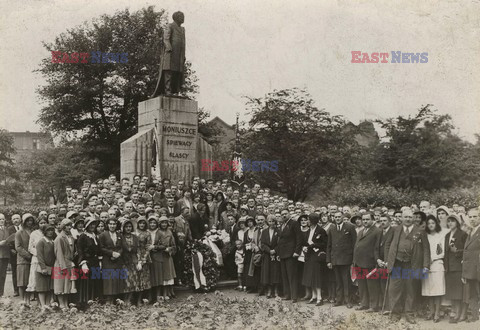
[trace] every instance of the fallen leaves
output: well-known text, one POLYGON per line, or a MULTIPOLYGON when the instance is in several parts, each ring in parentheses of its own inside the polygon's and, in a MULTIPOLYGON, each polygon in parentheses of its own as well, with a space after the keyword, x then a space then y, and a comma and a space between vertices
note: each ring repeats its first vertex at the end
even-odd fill
POLYGON ((213 293, 192 295, 150 305, 145 303, 138 307, 125 304, 122 300, 118 300, 116 305, 102 305, 95 301, 90 301, 87 311, 79 310, 73 305, 63 313, 59 308, 46 310, 40 313, 40 308, 33 305, 29 307, 22 305, 23 309, 13 308, 14 304, 12 300, 7 298, 0 298, 0 328, 13 329, 32 329, 36 328, 63 329, 82 328, 101 329, 152 329, 156 328, 169 329, 272 329, 333 329, 337 330, 382 328, 395 330, 400 329, 414 329, 411 325, 402 322, 396 323, 389 323, 389 318, 378 315, 352 313, 348 318, 341 314, 334 313, 331 307, 316 308, 305 304, 294 304, 277 299, 268 300, 262 297, 250 296, 239 296, 217 291, 213 293))

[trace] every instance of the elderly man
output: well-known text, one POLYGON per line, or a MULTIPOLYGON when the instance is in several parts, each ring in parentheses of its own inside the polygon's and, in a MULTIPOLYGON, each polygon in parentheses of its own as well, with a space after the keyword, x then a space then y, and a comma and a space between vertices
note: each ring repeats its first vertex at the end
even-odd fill
POLYGON ((402 212, 402 225, 397 226, 394 230, 394 234, 387 261, 387 268, 390 275, 390 280, 389 287, 387 288, 390 300, 391 316, 393 320, 398 321, 401 317, 403 311, 407 322, 414 324, 413 312, 414 300, 417 294, 416 289, 415 280, 420 271, 427 272, 430 262, 430 249, 426 233, 417 226, 413 224, 413 213, 411 209, 405 208, 402 212))
POLYGON ((480 279, 480 267, 479 263, 480 247, 480 223, 479 212, 477 208, 473 208, 468 211, 468 218, 472 229, 466 241, 463 253, 462 274, 462 282, 467 285, 469 293, 469 307, 471 311, 471 317, 466 321, 471 322, 479 320, 479 297, 480 287, 479 283, 480 279))
POLYGON ((426 215, 430 214, 431 208, 430 202, 426 201, 421 201, 419 207, 420 211, 425 213, 426 215))

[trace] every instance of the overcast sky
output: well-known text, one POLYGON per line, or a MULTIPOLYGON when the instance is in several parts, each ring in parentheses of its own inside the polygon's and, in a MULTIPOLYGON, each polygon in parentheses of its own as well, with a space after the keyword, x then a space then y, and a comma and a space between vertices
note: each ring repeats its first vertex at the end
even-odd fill
POLYGON ((193 64, 199 78, 200 92, 198 96, 199 106, 204 107, 231 124, 235 122, 235 112, 244 112, 245 102, 243 95, 261 96, 273 89, 296 87, 307 87, 319 107, 357 123, 361 120, 412 114, 423 104, 432 103, 439 112, 451 114, 461 136, 473 141, 474 134, 480 132, 480 1, 384 1, 218 0, 153 1, 123 0, 0 0, 0 127, 13 131, 36 130, 40 128, 35 122, 41 108, 34 89, 44 81, 39 74, 33 73, 42 58, 50 56, 42 46, 41 41, 51 41, 63 31, 102 14, 112 14, 127 7, 132 11, 151 5, 166 9, 170 15, 177 10, 184 11, 187 42, 187 57, 193 64), (428 64, 351 64, 351 51, 376 52, 428 52, 428 64))

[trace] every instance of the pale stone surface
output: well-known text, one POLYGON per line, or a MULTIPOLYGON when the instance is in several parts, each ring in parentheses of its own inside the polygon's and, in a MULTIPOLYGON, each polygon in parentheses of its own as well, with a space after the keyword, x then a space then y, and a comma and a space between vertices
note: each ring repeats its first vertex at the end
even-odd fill
POLYGON ((138 128, 139 132, 121 144, 121 177, 133 178, 135 174, 151 176, 153 142, 155 131, 155 120, 157 121, 156 132, 157 136, 160 165, 160 173, 163 178, 169 178, 173 180, 183 180, 190 181, 192 176, 211 177, 211 172, 201 172, 200 159, 212 158, 212 147, 202 139, 198 132, 198 107, 196 101, 160 96, 138 104, 138 128))

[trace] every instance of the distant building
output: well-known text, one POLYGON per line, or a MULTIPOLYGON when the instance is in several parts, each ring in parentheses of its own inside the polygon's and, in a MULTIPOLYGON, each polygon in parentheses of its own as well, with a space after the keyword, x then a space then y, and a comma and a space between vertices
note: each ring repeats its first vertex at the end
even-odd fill
POLYGON ((361 121, 358 125, 352 124, 354 123, 349 122, 345 125, 344 130, 353 131, 356 142, 361 146, 366 147, 379 141, 379 137, 372 122, 370 121, 361 121))
POLYGON ((216 117, 212 119, 209 123, 210 124, 214 124, 218 127, 223 131, 223 134, 222 134, 216 137, 219 141, 222 148, 229 148, 230 144, 233 144, 235 140, 235 125, 230 125, 228 124, 223 120, 217 116, 216 117))
POLYGON ((31 132, 28 131, 24 132, 8 132, 13 137, 14 141, 14 147, 16 151, 15 160, 18 160, 22 157, 29 155, 36 150, 42 150, 52 148, 54 147, 53 142, 52 136, 48 133, 36 132, 31 132))
MULTIPOLYGON (((13 145, 16 151, 16 152, 13 156, 14 160, 18 163, 22 159, 29 156, 33 153, 38 150, 42 150, 49 149, 54 147, 53 140, 51 134, 47 133, 37 132, 31 132, 28 131, 24 132, 8 132, 9 135, 13 137, 13 145)), ((22 195, 23 203, 25 205, 30 205, 34 204, 35 196, 35 188, 31 184, 27 184, 24 188, 25 190, 22 195)), ((0 205, 5 205, 5 200, 1 198, 0 205)))
MULTIPOLYGON (((370 145, 379 141, 379 137, 372 122, 370 121, 363 121, 356 125, 350 122, 347 123, 344 128, 345 130, 354 132, 355 139, 359 145, 366 147, 370 145)), ((219 139, 222 148, 227 148, 234 143, 235 139, 235 125, 230 125, 217 116, 208 123, 213 123, 223 130, 223 134, 216 137, 219 139)))

